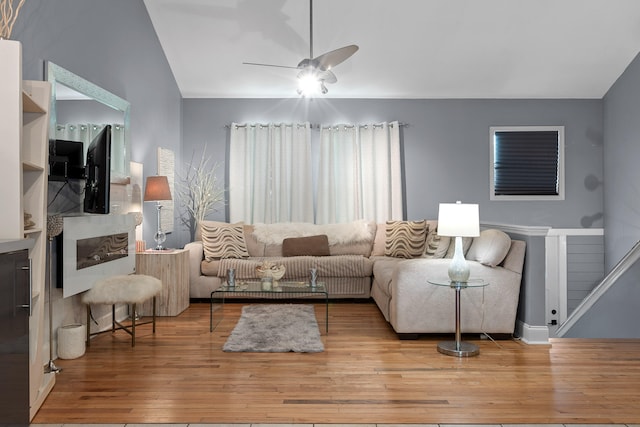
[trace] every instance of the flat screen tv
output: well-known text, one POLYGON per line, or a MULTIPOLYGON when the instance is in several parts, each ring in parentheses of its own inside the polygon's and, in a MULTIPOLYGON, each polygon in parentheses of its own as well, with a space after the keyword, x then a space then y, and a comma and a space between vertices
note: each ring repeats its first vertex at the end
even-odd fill
POLYGON ((57 139, 49 141, 49 180, 54 181, 65 181, 68 179, 85 179, 84 149, 84 144, 79 141, 72 141, 57 139))
POLYGON ((86 162, 86 180, 84 200, 84 212, 90 213, 109 214, 110 197, 111 139, 111 125, 106 125, 94 139, 93 139, 88 148, 86 162))

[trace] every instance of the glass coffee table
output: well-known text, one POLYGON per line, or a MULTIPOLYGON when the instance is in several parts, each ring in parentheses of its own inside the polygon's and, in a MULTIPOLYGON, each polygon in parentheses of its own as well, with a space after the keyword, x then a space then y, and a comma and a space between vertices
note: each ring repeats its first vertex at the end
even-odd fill
POLYGON ((269 282, 236 280, 235 286, 230 286, 225 282, 222 286, 211 293, 210 300, 210 333, 219 324, 223 317, 225 299, 244 298, 255 298, 261 300, 290 300, 299 298, 324 299, 325 307, 325 331, 328 335, 328 292, 324 283, 319 281, 313 288, 308 282, 298 281, 285 281, 269 282), (214 323, 214 305, 219 301, 221 305, 221 314, 218 320, 214 323))
POLYGON ((448 279, 443 279, 427 280, 430 284, 438 286, 449 287, 455 290, 455 341, 446 341, 438 343, 437 349, 441 353, 452 356, 463 357, 467 357, 474 356, 479 354, 479 347, 475 344, 462 341, 461 336, 460 313, 461 313, 460 294, 463 289, 478 287, 483 287, 489 284, 481 279, 470 279, 465 282, 455 282, 448 279))

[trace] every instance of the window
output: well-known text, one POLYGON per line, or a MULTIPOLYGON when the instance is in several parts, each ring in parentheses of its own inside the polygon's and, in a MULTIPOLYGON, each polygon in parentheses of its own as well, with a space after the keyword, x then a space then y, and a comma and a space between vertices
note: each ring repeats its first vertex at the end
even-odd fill
POLYGON ((564 127, 560 126, 538 126, 534 127, 490 127, 490 136, 491 162, 490 169, 490 200, 564 200, 564 127))
POLYGON ((362 219, 380 221, 403 218, 402 178, 399 122, 377 124, 321 126, 318 137, 312 141, 310 124, 232 124, 230 132, 229 157, 229 217, 231 222, 315 222, 319 224, 346 222, 362 219))

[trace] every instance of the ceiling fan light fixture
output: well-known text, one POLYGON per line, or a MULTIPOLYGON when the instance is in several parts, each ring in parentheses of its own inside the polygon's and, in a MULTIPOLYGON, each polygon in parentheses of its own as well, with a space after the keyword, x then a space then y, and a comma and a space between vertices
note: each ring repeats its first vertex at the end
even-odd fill
POLYGON ((337 82, 337 76, 331 71, 335 66, 343 62, 352 56, 360 48, 354 44, 345 46, 322 54, 318 56, 314 56, 313 51, 313 0, 309 0, 309 57, 301 60, 296 67, 290 66, 264 63, 248 62, 243 62, 243 64, 269 67, 286 68, 291 68, 301 70, 298 74, 298 84, 297 93, 304 97, 312 97, 321 94, 325 94, 329 92, 325 84, 333 84, 337 82))
POLYGON ((329 91, 324 84, 323 80, 319 79, 318 75, 312 70, 308 70, 307 72, 301 73, 298 77, 298 86, 297 93, 304 97, 312 97, 321 94, 325 94, 329 91))

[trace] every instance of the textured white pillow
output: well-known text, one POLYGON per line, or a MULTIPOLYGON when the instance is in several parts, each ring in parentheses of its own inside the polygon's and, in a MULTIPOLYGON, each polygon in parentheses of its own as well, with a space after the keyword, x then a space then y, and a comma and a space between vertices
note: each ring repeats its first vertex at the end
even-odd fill
POLYGON ((423 257, 426 258, 444 258, 446 254, 451 241, 451 238, 447 236, 439 236, 437 233, 437 229, 429 229, 425 246, 425 249, 423 257))
POLYGON ((502 231, 495 229, 488 229, 482 231, 478 237, 474 238, 472 243, 466 255, 466 259, 476 261, 489 266, 494 267, 500 264, 506 256, 511 246, 511 237, 502 231))
POLYGON ((202 239, 205 259, 209 261, 214 259, 231 258, 244 258, 249 257, 244 237, 243 222, 232 224, 222 223, 210 221, 204 221, 201 223, 202 233, 202 239))
POLYGON ((427 223, 425 219, 420 221, 386 221, 386 227, 385 250, 385 256, 400 258, 415 258, 423 255, 426 241, 427 231, 427 223))

